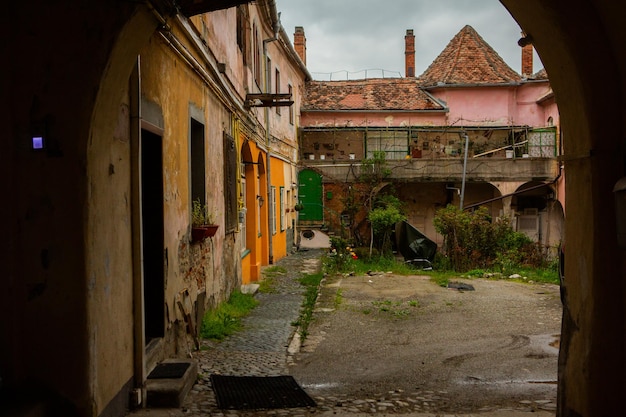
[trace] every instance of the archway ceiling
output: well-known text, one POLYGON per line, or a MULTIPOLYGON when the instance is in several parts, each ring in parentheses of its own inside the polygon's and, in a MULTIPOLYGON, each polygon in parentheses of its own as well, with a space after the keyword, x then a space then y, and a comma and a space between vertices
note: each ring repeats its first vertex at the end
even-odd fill
POLYGON ((188 17, 199 14, 232 7, 251 2, 244 0, 179 0, 174 2, 182 14, 188 17))

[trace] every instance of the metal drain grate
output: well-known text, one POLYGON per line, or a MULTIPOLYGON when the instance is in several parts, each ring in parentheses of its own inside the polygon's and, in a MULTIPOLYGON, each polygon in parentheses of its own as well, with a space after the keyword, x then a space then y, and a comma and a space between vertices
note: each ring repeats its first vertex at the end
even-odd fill
POLYGON ((268 377, 246 376, 227 376, 214 374, 209 377, 216 396, 218 407, 222 409, 249 409, 274 409, 308 407, 316 407, 316 402, 308 396, 291 376, 276 376, 268 377))

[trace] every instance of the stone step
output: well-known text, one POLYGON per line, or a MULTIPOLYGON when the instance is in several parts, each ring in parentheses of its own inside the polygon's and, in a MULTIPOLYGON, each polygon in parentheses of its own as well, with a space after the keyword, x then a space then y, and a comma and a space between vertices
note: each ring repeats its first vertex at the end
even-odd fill
POLYGON ((154 370, 150 373, 146 382, 146 389, 147 393, 146 402, 146 406, 154 408, 180 408, 184 400, 196 381, 198 369, 197 362, 189 359, 167 359, 156 366, 154 370))

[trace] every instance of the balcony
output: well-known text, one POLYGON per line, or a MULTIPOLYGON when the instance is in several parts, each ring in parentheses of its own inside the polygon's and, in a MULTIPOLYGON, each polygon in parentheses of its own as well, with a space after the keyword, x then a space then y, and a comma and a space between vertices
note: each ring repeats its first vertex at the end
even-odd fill
MULTIPOLYGON (((468 159, 466 169, 466 180, 477 182, 518 181, 550 181, 558 176, 559 168, 558 158, 536 158, 528 157, 522 158, 482 157, 468 159)), ((386 160, 386 166, 392 171, 388 179, 404 182, 457 182, 462 180, 463 174, 464 160, 460 157, 454 158, 430 159, 414 158, 395 160, 386 160)), ((344 181, 354 181, 362 173, 361 160, 317 160, 303 159, 300 164, 304 168, 311 168, 322 174, 325 182, 344 181)))

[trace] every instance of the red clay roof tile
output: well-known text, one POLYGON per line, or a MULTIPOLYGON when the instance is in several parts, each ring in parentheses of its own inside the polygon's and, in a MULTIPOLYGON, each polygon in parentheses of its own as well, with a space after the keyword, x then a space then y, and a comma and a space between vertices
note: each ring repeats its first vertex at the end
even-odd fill
POLYGON ((507 65, 494 49, 470 26, 466 25, 448 44, 440 54, 419 78, 422 85, 435 85, 442 83, 449 85, 460 84, 496 84, 521 82, 521 76, 507 65))
POLYGON ((414 78, 380 78, 374 79, 339 81, 311 81, 306 83, 306 90, 302 111, 326 110, 402 110, 406 111, 435 110, 446 110, 443 106, 420 88, 418 81, 414 78))

